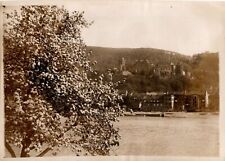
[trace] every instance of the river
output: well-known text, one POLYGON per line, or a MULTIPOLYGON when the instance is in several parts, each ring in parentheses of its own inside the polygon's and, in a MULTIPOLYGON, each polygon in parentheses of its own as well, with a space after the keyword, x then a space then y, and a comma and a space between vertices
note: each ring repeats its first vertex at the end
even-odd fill
POLYGON ((111 155, 159 155, 168 156, 166 155, 175 156, 218 156, 219 150, 219 115, 207 114, 201 115, 198 113, 183 113, 175 116, 165 117, 153 117, 133 116, 129 116, 121 117, 119 122, 115 125, 120 128, 120 134, 122 138, 120 142, 120 146, 112 150, 111 155))

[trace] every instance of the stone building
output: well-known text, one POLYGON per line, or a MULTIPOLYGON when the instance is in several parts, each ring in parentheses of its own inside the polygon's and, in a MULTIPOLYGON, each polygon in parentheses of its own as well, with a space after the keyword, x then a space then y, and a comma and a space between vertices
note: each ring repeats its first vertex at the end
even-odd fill
POLYGON ((207 92, 204 94, 193 94, 173 93, 160 93, 152 95, 141 94, 133 97, 129 99, 131 107, 134 111, 143 111, 147 112, 158 111, 164 112, 173 111, 175 112, 182 111, 192 112, 197 111, 205 111, 208 107, 208 96, 207 92), (141 104, 141 109, 140 106, 140 102, 141 104))
POLYGON ((176 73, 176 64, 175 66, 172 62, 170 65, 156 65, 154 69, 154 74, 160 77, 161 78, 169 78, 175 75, 176 73))

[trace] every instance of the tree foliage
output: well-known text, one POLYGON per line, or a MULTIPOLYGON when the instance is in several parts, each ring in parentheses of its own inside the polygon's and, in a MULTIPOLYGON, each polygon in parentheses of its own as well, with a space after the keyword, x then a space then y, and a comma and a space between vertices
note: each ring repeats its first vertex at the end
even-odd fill
POLYGON ((119 137, 118 130, 113 126, 113 122, 118 121, 117 117, 122 113, 118 102, 122 99, 112 82, 103 82, 103 75, 96 79, 92 79, 88 77, 88 73, 95 73, 88 58, 90 54, 86 49, 86 46, 81 36, 82 28, 87 28, 90 24, 84 19, 83 12, 76 11, 71 13, 66 9, 55 6, 23 6, 19 11, 15 11, 10 14, 5 14, 6 18, 4 26, 4 48, 5 114, 5 146, 14 158, 13 146, 21 148, 21 157, 27 157, 33 150, 41 152, 38 156, 43 155, 50 150, 62 147, 71 147, 77 155, 87 153, 91 155, 108 155, 111 146, 118 145, 119 137))

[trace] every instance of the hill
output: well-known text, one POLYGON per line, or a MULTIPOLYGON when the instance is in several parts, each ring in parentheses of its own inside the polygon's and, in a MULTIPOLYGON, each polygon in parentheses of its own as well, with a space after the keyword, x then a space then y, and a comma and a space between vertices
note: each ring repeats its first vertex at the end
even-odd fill
POLYGON ((123 93, 126 91, 138 94, 150 92, 183 92, 201 94, 208 91, 212 100, 214 110, 218 110, 219 96, 219 54, 207 52, 196 54, 192 56, 188 56, 175 52, 151 48, 113 48, 95 47, 91 46, 87 48, 93 52, 90 57, 91 61, 97 61, 95 68, 98 73, 101 74, 107 73, 109 68, 113 74, 113 82, 120 82, 117 88, 123 93))
POLYGON ((126 59, 126 64, 127 68, 131 68, 136 62, 136 60, 147 60, 151 64, 169 64, 172 62, 176 64, 179 63, 183 64, 183 65, 188 67, 188 64, 191 58, 190 56, 186 56, 178 53, 159 49, 149 48, 111 48, 97 47, 91 46, 87 48, 93 52, 91 56, 91 60, 96 61, 98 62, 96 66, 96 70, 100 71, 104 71, 104 70, 109 68, 111 69, 116 68, 120 68, 122 58, 126 59))

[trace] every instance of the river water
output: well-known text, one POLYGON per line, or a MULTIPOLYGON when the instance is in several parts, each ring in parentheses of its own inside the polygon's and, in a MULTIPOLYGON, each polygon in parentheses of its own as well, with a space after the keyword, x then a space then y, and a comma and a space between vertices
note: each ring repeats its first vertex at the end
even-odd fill
POLYGON ((214 114, 204 114, 204 115, 197 113, 184 113, 173 116, 167 117, 155 117, 133 116, 129 116, 121 117, 119 122, 115 125, 120 128, 120 134, 122 138, 120 142, 120 146, 112 150, 111 155, 159 155, 168 156, 166 155, 175 156, 218 156, 219 150, 219 116, 214 114))
MULTIPOLYGON (((120 132, 121 137, 120 143, 119 147, 113 148, 110 155, 129 155, 168 156, 218 156, 219 150, 219 116, 214 114, 205 114, 203 115, 199 113, 174 113, 173 115, 165 117, 155 117, 133 116, 125 116, 120 118, 120 121, 114 125, 120 129, 119 134, 120 132)), ((56 155, 59 156, 72 156, 74 155, 71 150, 65 148, 56 155)), ((10 157, 9 153, 6 150, 6 157, 10 157)), ((47 156, 53 156, 52 153, 47 153, 46 157, 47 156)), ((19 150, 15 148, 17 155, 19 155, 19 150)))

